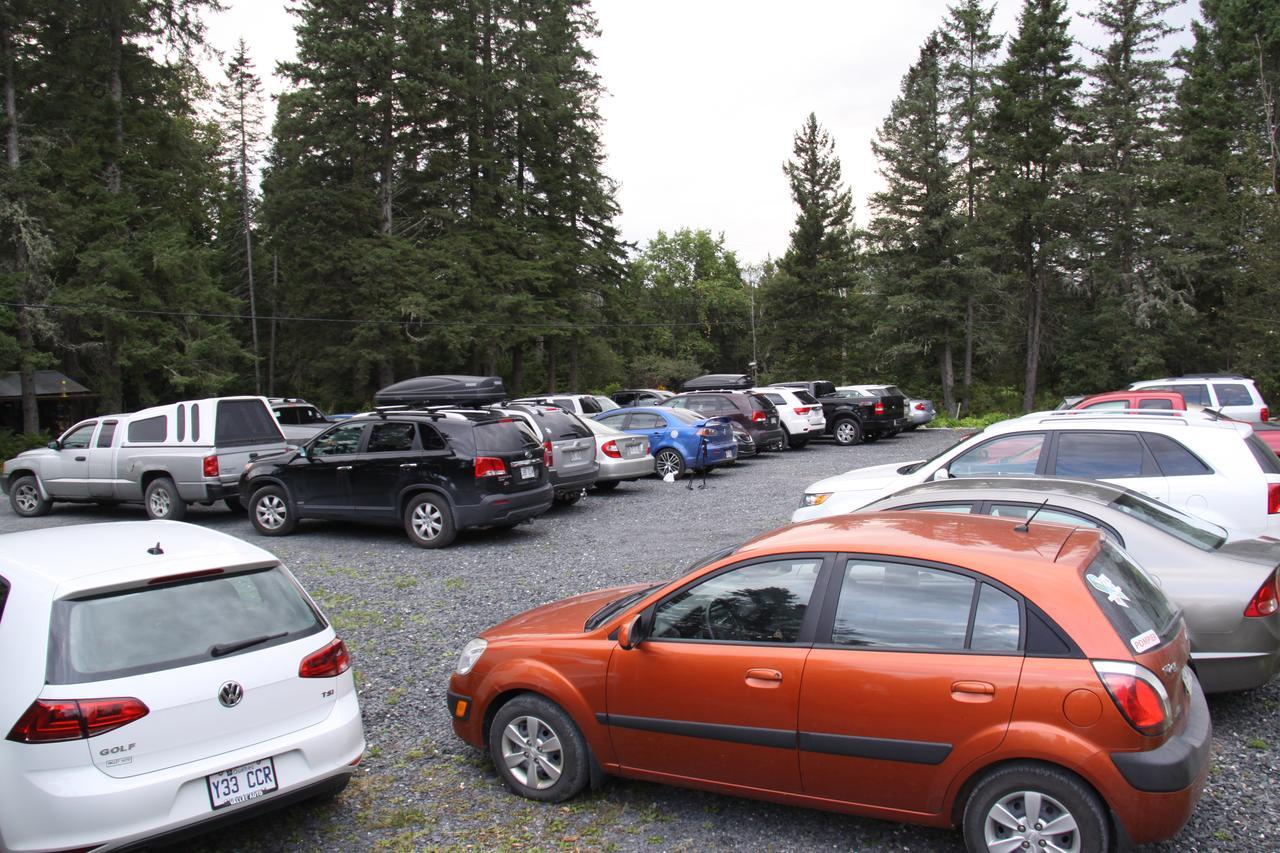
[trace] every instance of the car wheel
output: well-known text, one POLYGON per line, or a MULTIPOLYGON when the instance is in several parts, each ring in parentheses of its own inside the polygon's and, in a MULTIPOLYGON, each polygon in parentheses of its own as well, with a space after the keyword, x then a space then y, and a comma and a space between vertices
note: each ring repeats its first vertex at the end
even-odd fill
POLYGON ((187 506, 179 495, 173 480, 168 477, 158 477, 149 483, 144 493, 144 505, 149 518, 163 520, 180 520, 185 517, 187 506))
POLYGON ((452 542, 456 535, 451 511, 445 499, 432 493, 424 493, 416 496, 409 501, 404 513, 404 527, 411 542, 418 547, 427 548, 444 548, 452 542))
POLYGON ((237 514, 244 514, 246 511, 242 501, 237 497, 230 497, 223 500, 223 502, 225 507, 231 512, 237 514))
POLYGON ((1048 848, 1086 853, 1101 853, 1109 848, 1109 826, 1102 805, 1094 792, 1077 778, 1054 767, 1014 763, 993 771, 976 786, 965 804, 963 831, 968 849, 1037 850, 1048 848))
POLYGON ((909 431, 914 431, 918 428, 919 424, 911 424, 905 427, 904 426, 904 431, 911 432, 909 431))
POLYGON ((655 470, 658 476, 665 478, 668 474, 672 474, 677 478, 681 477, 685 471, 684 459, 679 452, 673 449, 668 448, 660 451, 655 455, 655 470))
POLYGON ((595 484, 595 488, 600 491, 611 491, 615 489, 620 485, 621 481, 617 480, 611 481, 597 481, 595 484))
POLYGON ((789 437, 789 443, 790 449, 800 449, 805 447, 809 441, 808 437, 803 438, 789 437))
POLYGON ((252 494, 248 510, 251 522, 259 533, 269 536, 283 536, 292 533, 296 526, 298 519, 289 503, 287 495, 280 486, 265 486, 252 494))
POLYGON ((583 496, 583 491, 579 489, 570 491, 557 492, 554 497, 555 502, 566 506, 575 504, 581 500, 583 496))
POLYGON ((11 507, 16 514, 23 517, 36 517, 44 515, 50 510, 52 502, 41 495, 38 484, 34 476, 26 475, 14 480, 10 488, 10 501, 11 507))
POLYGON ((532 694, 523 694, 504 704, 495 715, 489 730, 489 749, 495 765, 507 786, 516 793, 531 799, 547 802, 561 802, 579 793, 589 782, 588 747, 576 725, 560 707, 546 698, 532 694))
POLYGON ((832 433, 835 442, 842 446, 853 446, 863 442, 864 436, 860 423, 854 418, 843 418, 838 421, 833 428, 832 433))

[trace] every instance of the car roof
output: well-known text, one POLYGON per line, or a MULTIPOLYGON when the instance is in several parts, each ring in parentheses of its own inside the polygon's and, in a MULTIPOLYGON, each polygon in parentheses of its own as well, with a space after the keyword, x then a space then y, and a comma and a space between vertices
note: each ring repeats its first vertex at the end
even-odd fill
POLYGON ((1053 495, 1069 496, 1105 505, 1125 494, 1133 495, 1145 501, 1150 500, 1143 495, 1121 486, 1101 481, 1068 478, 1030 477, 965 477, 926 482, 905 488, 885 498, 934 495, 941 496, 959 492, 980 491, 1024 492, 1030 495, 1048 496, 1053 495))
POLYGON ((1214 412, 1189 410, 1100 411, 1081 409, 1069 409, 1030 413, 1017 418, 997 422, 985 429, 985 434, 1001 434, 1007 432, 1035 431, 1041 429, 1132 430, 1146 428, 1232 430, 1246 437, 1251 431, 1248 424, 1223 418, 1214 412))
POLYGON ((227 534, 182 522, 154 520, 63 526, 0 535, 0 572, 11 580, 25 579, 56 589, 59 596, 79 591, 132 585, 142 581, 211 568, 279 563, 276 557, 269 552, 227 534), (161 553, 148 552, 158 546, 161 553))

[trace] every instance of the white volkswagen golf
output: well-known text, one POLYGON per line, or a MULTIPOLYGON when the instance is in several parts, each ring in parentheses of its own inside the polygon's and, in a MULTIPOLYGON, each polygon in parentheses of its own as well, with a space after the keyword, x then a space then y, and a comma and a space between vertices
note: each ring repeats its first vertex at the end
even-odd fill
POLYGON ((361 759, 365 742, 347 648, 289 571, 270 553, 225 534, 177 522, 149 521, 62 527, 0 536, 0 814, 0 851, 108 849, 203 830, 218 822, 343 789, 361 759))

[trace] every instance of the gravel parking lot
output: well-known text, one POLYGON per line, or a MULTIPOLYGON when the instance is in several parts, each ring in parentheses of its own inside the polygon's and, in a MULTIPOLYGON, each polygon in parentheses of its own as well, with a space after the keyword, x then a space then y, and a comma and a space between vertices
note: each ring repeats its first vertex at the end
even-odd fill
MULTIPOLYGON (((668 577, 713 550, 786 523, 806 484, 849 468, 929 457, 955 440, 950 431, 928 429, 853 448, 819 444, 783 454, 770 454, 709 475, 705 490, 649 479, 590 497, 511 531, 462 533, 453 548, 434 552, 415 549, 399 530, 305 521, 293 536, 275 540, 256 535, 245 518, 218 508, 194 508, 187 519, 243 538, 278 553, 317 598, 347 642, 355 663, 369 746, 361 772, 345 793, 332 803, 304 805, 198 840, 198 850, 414 849, 427 847, 495 849, 832 849, 963 850, 958 834, 615 779, 603 789, 558 806, 538 805, 507 793, 487 760, 453 736, 445 708, 445 690, 457 653, 474 633, 527 608, 594 588, 668 577)), ((1215 728, 1213 763, 1206 793, 1191 823, 1176 840, 1152 850, 1269 850, 1279 849, 1280 687, 1275 682, 1263 690, 1210 700, 1215 728)), ((57 507, 43 519, 21 520, 5 504, 0 513, 0 531, 142 518, 141 508, 57 507)))

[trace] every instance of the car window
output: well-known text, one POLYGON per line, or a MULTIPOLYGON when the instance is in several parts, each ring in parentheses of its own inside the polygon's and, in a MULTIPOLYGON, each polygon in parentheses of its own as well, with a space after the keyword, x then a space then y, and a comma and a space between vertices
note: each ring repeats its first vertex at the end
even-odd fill
POLYGON ((832 643, 849 646, 949 650, 964 650, 976 583, 972 577, 929 567, 851 558, 846 565, 831 638, 832 643))
POLYGON ((1103 529, 1102 525, 1096 520, 1083 515, 1064 510, 1046 506, 1042 508, 1038 505, 992 503, 988 514, 997 517, 1027 519, 1034 513, 1034 522, 1044 522, 1103 529))
POLYGON ((2 577, 0 577, 0 620, 2 622, 6 603, 10 588, 8 582, 2 577))
POLYGON ((661 405, 674 408, 681 409, 686 408, 689 402, 688 398, 680 397, 675 397, 664 400, 661 405))
POLYGON ((594 414, 603 411, 602 405, 600 401, 594 397, 590 396, 584 396, 579 398, 582 411, 588 414, 594 414))
POLYGON ((553 405, 566 411, 575 411, 574 403, 572 399, 566 398, 553 398, 549 401, 551 405, 553 405))
POLYGON ((1102 433, 1064 432, 1059 435, 1055 467, 1056 476, 1090 479, 1137 477, 1142 475, 1144 456, 1142 443, 1137 435, 1128 433, 1102 433))
POLYGON ((673 420, 678 424, 697 424, 708 418, 703 414, 683 409, 676 409, 663 413, 667 419, 663 424, 664 426, 673 420))
POLYGON ((1045 438, 1045 433, 1021 433, 996 438, 977 446, 955 458, 947 468, 953 477, 964 477, 1017 474, 1035 474, 1045 438))
POLYGON ((786 400, 781 394, 770 392, 759 392, 759 395, 768 399, 777 405, 786 405, 786 400))
POLYGON ((618 411, 596 418, 597 422, 604 423, 618 429, 622 429, 629 412, 618 411))
POLYGON ((642 412, 631 414, 626 428, 635 430, 662 429, 668 425, 662 416, 652 413, 642 412))
POLYGON ((423 424, 418 424, 417 427, 419 437, 420 445, 424 450, 443 450, 447 449, 447 445, 443 437, 437 430, 430 426, 423 424))
POLYGON ((366 453, 375 453, 404 452, 414 450, 415 424, 400 422, 385 422, 372 425, 366 453))
POLYGON ((112 446, 117 425, 117 421, 105 421, 94 445, 99 448, 108 448, 112 446))
POLYGON ((1157 464, 1165 476, 1176 476, 1199 475, 1212 473, 1210 468, 1176 440, 1162 434, 1146 433, 1142 436, 1156 460, 1157 464))
POLYGON ((1173 401, 1161 398, 1147 398, 1138 400, 1138 409, 1153 410, 1173 410, 1173 401))
MULTIPOLYGON (((515 452, 527 450, 541 450, 541 442, 523 421, 511 420, 479 424, 474 429, 476 447, 479 452, 515 452)), ((427 432, 432 428, 422 425, 422 432, 425 448, 427 432)))
POLYGON ((961 514, 971 514, 972 510, 972 505, 968 503, 957 503, 951 504, 940 503, 936 504, 928 504, 893 508, 897 510, 939 512, 961 514))
POLYGON ((535 416, 535 420, 552 441, 591 437, 591 433, 580 421, 576 416, 562 410, 547 410, 538 412, 535 416))
POLYGON ((1236 383, 1214 383, 1213 388, 1214 392, 1217 397, 1219 406, 1253 406, 1253 401, 1248 389, 1245 385, 1236 383))
POLYGON ((620 392, 615 394, 614 394, 612 398, 614 402, 620 405, 624 405, 636 399, 639 395, 627 392, 620 392))
POLYGON ((732 569, 690 586, 657 606, 651 636, 658 639, 686 639, 767 643, 796 643, 811 596, 822 566, 822 559, 808 557, 772 560, 732 569))
POLYGON ((133 421, 128 424, 127 437, 130 442, 149 443, 156 443, 165 441, 167 437, 167 417, 163 415, 133 421))
POLYGON ((311 446, 311 455, 317 457, 324 457, 354 454, 358 452, 362 435, 366 424, 347 424, 332 429, 320 435, 311 446))
POLYGON ((300 407, 295 410, 298 412, 297 423, 302 424, 306 424, 323 423, 327 422, 323 415, 318 410, 313 407, 300 407))
POLYGON ((1020 638, 1020 608, 1016 599, 994 586, 984 583, 980 591, 974 618, 969 648, 974 651, 1013 652, 1018 651, 1020 638))
POLYGON ((219 400, 216 407, 215 444, 222 446, 228 446, 280 442, 282 437, 276 422, 267 408, 259 399, 247 400, 219 400))
POLYGON ((1177 610, 1141 568, 1116 546, 1104 541, 1099 553, 1085 571, 1083 578, 1096 602, 1123 641, 1137 653, 1147 652, 1172 638, 1179 623, 1177 610))
POLYGON ((811 394, 807 391, 802 389, 798 389, 792 393, 803 403, 807 405, 814 405, 818 404, 818 400, 811 394))
POLYGON ((299 409, 292 407, 281 407, 273 410, 275 417, 279 423, 287 425, 297 425, 301 423, 299 409))
POLYGON ((1275 453, 1255 432, 1246 437, 1246 444, 1262 472, 1270 474, 1280 474, 1280 460, 1275 453))
POLYGON ((1213 406, 1209 395, 1208 386, 1204 384, 1177 384, 1166 387, 1161 387, 1160 390, 1169 390, 1181 393, 1187 403, 1205 406, 1213 406))
POLYGON ((1138 519, 1187 543, 1206 551, 1216 550, 1227 541, 1227 530, 1200 519, 1184 515, 1163 505, 1131 493, 1126 493, 1118 496, 1110 505, 1121 512, 1138 519))
POLYGON ((1130 407, 1128 400, 1108 400, 1082 406, 1081 409, 1102 411, 1113 410, 1124 410, 1130 407))
POLYGON ((87 448, 97 425, 96 421, 80 425, 65 433, 61 439, 62 447, 66 449, 80 449, 87 448))

